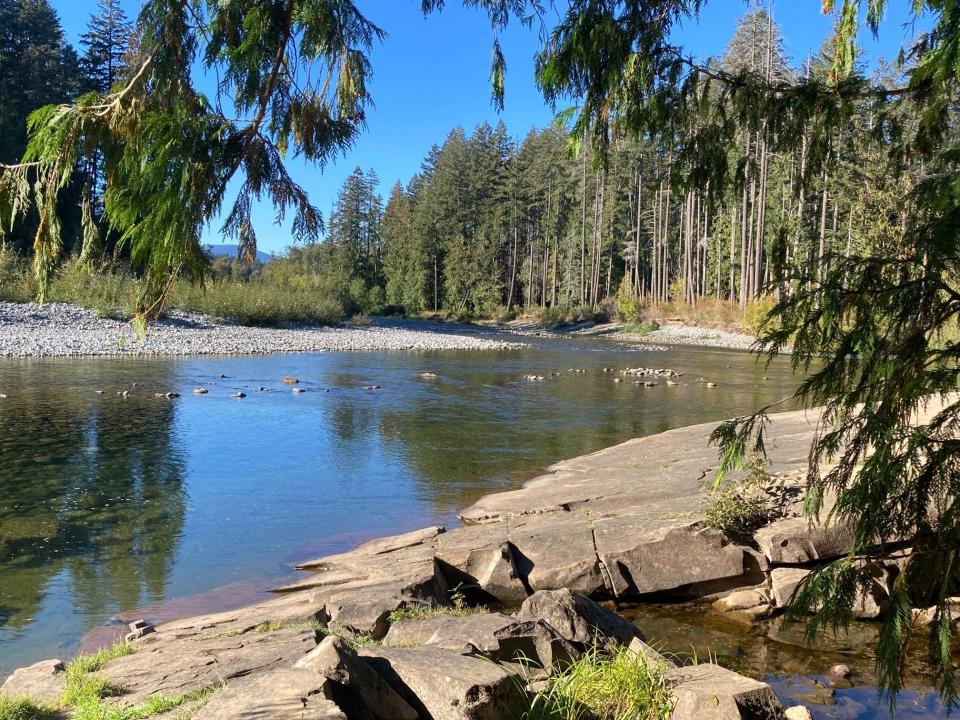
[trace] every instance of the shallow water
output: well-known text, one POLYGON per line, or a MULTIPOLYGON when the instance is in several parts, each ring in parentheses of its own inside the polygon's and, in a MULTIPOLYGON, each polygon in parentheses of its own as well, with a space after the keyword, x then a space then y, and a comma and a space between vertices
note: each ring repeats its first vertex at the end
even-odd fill
POLYGON ((245 357, 0 361, 0 440, 0 674, 40 658, 74 654, 83 635, 123 610, 161 605, 157 613, 191 614, 208 605, 240 605, 265 589, 289 579, 293 561, 348 548, 365 538, 456 521, 456 512, 486 492, 516 486, 555 461, 584 454, 636 436, 747 412, 787 395, 795 383, 786 361, 765 369, 747 354, 698 348, 675 348, 665 352, 636 351, 601 340, 538 340, 533 348, 495 352, 329 353, 245 357), (679 387, 639 388, 603 371, 603 367, 670 367, 686 373, 679 387), (279 380, 286 375, 297 376, 305 393, 296 394, 279 380), (169 390, 182 394, 175 401, 154 396, 169 390), (523 380, 528 373, 548 376, 544 383, 523 380), (715 389, 695 381, 699 376, 719 383, 715 389), (435 381, 419 377, 424 370, 439 374, 435 381), (236 389, 248 393, 243 400, 228 397, 236 389), (198 385, 210 389, 205 396, 191 393, 198 385), (198 602, 191 597, 218 588, 198 602))
POLYGON ((734 614, 721 614, 700 603, 620 608, 620 612, 635 622, 651 645, 686 662, 692 659, 711 659, 726 667, 770 683, 786 707, 800 704, 807 707, 815 720, 888 720, 892 717, 909 720, 941 720, 948 717, 946 709, 932 688, 922 660, 923 639, 918 637, 905 665, 906 681, 892 716, 886 698, 878 697, 875 664, 879 624, 875 623, 856 623, 840 634, 820 630, 812 646, 805 641, 803 624, 785 624, 782 618, 749 624, 734 614), (851 681, 837 687, 830 687, 829 670, 840 662, 851 669, 851 681))

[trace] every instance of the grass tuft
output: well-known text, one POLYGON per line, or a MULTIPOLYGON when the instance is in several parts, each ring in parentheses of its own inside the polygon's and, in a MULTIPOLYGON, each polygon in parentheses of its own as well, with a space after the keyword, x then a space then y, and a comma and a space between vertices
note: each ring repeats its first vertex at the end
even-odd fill
POLYGON ((417 604, 403 607, 393 611, 389 616, 389 623, 393 624, 402 620, 425 620, 433 617, 444 616, 464 617, 489 612, 485 607, 474 607, 463 605, 445 606, 417 604))
POLYGON ((664 666, 623 648, 611 654, 599 649, 594 649, 550 679, 544 689, 529 693, 529 707, 522 716, 523 720, 665 720, 672 715, 673 699, 663 675, 664 666))
POLYGON ((60 717, 55 709, 24 696, 0 695, 0 720, 54 720, 60 717))

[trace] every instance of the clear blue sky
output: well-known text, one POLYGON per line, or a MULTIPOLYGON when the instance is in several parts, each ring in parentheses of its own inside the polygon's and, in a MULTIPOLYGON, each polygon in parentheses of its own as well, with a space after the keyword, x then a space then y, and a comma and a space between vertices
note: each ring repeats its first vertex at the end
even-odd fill
MULTIPOLYGON (((380 176, 385 197, 396 180, 409 181, 433 143, 440 144, 452 128, 459 126, 469 129, 484 121, 494 124, 502 118, 513 136, 522 137, 532 128, 548 125, 553 116, 534 85, 532 58, 538 43, 536 33, 516 24, 501 39, 508 64, 505 111, 499 115, 490 104, 489 68, 491 40, 490 24, 482 13, 462 8, 457 0, 449 0, 443 12, 424 18, 419 9, 420 0, 357 0, 367 17, 387 31, 388 37, 373 53, 374 80, 371 88, 376 106, 369 114, 369 126, 348 153, 322 171, 295 160, 290 164, 292 172, 327 218, 335 194, 354 167, 374 168, 380 176)), ((821 14, 821 0, 774 0, 773 13, 784 34, 787 52, 796 66, 818 49, 836 18, 821 14)), ((733 32, 737 19, 749 5, 743 0, 710 0, 697 22, 690 22, 678 31, 677 38, 692 54, 704 58, 721 54, 733 32)), ((909 0, 892 0, 877 43, 866 30, 861 35, 867 60, 872 63, 881 56, 894 58, 903 40, 914 36, 914 29, 907 26, 909 0)), ((60 15, 69 41, 76 44, 96 3, 92 0, 49 0, 60 15)), ((267 204, 256 210, 255 223, 261 251, 279 252, 291 243, 286 228, 274 226, 272 209, 267 204)), ((121 0, 132 19, 138 11, 139 0, 121 0)), ((207 233, 210 242, 219 242, 216 223, 207 233)))

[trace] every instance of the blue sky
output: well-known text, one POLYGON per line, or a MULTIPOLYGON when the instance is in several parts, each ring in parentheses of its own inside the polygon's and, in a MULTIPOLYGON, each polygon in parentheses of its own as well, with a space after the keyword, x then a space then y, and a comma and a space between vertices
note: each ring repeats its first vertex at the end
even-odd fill
MULTIPOLYGON (((295 160, 289 164, 294 178, 305 187, 326 218, 337 191, 354 167, 374 168, 380 176, 384 196, 398 179, 405 183, 416 172, 431 145, 441 143, 451 129, 459 125, 468 129, 487 120, 492 125, 502 119, 514 137, 522 137, 532 128, 550 124, 553 113, 543 101, 533 82, 533 57, 538 41, 536 33, 516 24, 500 38, 508 64, 505 111, 497 113, 490 104, 489 71, 491 36, 489 23, 483 14, 461 7, 457 0, 449 0, 443 12, 424 18, 419 9, 420 0, 356 0, 368 18, 387 31, 388 37, 373 53, 374 76, 371 90, 376 106, 369 114, 368 128, 346 155, 327 165, 324 171, 295 160)), ((774 17, 782 29, 789 58, 798 66, 809 53, 815 52, 830 31, 835 17, 821 14, 821 0, 780 0, 773 2, 774 17)), ((677 38, 692 54, 704 58, 721 54, 733 32, 737 19, 749 5, 743 0, 710 0, 698 20, 678 29, 677 38)), ((908 0, 892 0, 877 42, 864 30, 861 40, 868 61, 895 56, 903 40, 914 36, 914 29, 905 25, 910 17, 908 0)), ((49 0, 60 16, 69 41, 76 45, 96 4, 93 0, 49 0)), ((255 211, 255 224, 261 250, 278 253, 290 244, 288 229, 274 225, 272 208, 265 204, 255 211)), ((139 0, 121 0, 130 17, 136 16, 139 0)), ((219 242, 216 224, 206 232, 210 242, 219 242)))

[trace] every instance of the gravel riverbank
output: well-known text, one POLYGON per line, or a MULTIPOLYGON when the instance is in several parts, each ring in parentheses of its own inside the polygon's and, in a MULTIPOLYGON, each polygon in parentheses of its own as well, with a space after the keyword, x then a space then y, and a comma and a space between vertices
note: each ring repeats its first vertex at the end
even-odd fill
MULTIPOLYGON (((651 345, 676 345, 714 347, 741 350, 750 350, 756 339, 748 334, 719 329, 687 325, 680 323, 664 324, 656 330, 644 333, 633 333, 626 330, 627 326, 620 323, 585 323, 578 325, 555 329, 549 332, 559 335, 592 336, 603 337, 615 341, 633 344, 651 345)), ((516 325, 520 332, 529 334, 533 331, 530 325, 516 325)))
POLYGON ((345 325, 336 327, 310 326, 283 328, 262 328, 220 324, 201 314, 177 312, 167 319, 151 324, 146 339, 141 342, 127 322, 99 317, 90 309, 54 302, 42 305, 0 302, 0 357, 41 357, 254 354, 289 352, 358 351, 496 350, 522 347, 523 343, 503 339, 502 335, 492 330, 479 330, 479 334, 490 337, 478 337, 478 328, 421 321, 387 320, 377 319, 368 326, 345 325))
POLYGON ((616 335, 617 339, 629 341, 637 341, 659 343, 670 345, 687 345, 745 350, 751 349, 755 341, 754 337, 747 334, 716 329, 676 324, 663 325, 657 330, 642 335, 625 332, 621 332, 616 335))

